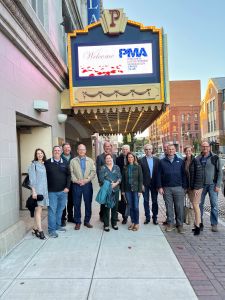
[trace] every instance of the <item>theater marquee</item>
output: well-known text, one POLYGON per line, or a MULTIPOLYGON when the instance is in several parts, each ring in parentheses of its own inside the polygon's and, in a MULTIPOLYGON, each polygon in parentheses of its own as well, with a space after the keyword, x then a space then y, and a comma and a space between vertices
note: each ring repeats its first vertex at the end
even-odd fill
POLYGON ((167 63, 166 38, 163 32, 162 28, 157 28, 153 26, 145 26, 140 23, 134 21, 128 20, 122 9, 113 9, 111 10, 104 10, 100 20, 88 26, 82 30, 76 30, 68 35, 68 56, 69 78, 69 90, 63 91, 61 98, 61 109, 71 114, 71 108, 77 121, 90 129, 93 133, 97 132, 100 134, 116 134, 120 133, 125 134, 144 131, 162 112, 165 104, 169 103, 168 98, 169 93, 168 88, 167 63))

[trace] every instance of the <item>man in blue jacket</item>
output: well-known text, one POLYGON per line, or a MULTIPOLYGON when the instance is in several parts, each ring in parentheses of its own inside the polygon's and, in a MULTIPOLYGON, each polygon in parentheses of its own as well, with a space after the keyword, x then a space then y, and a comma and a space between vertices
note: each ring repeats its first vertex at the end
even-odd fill
POLYGON ((176 223, 177 229, 179 233, 184 233, 183 225, 184 209, 184 200, 186 185, 186 181, 184 165, 184 161, 175 155, 176 149, 174 145, 168 145, 166 158, 161 159, 159 163, 158 182, 158 190, 161 195, 163 195, 166 207, 167 220, 167 224, 166 231, 170 232, 175 229, 174 222, 174 208, 176 213, 176 223))

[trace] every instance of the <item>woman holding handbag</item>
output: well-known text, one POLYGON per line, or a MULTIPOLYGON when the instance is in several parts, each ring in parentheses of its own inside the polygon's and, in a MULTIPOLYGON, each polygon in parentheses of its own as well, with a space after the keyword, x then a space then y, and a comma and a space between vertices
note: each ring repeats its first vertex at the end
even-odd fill
POLYGON ((142 193, 143 178, 142 169, 140 165, 138 165, 136 156, 132 153, 130 151, 127 155, 127 160, 128 164, 124 167, 123 171, 121 189, 122 193, 125 195, 126 199, 128 202, 130 210, 130 215, 132 224, 127 228, 130 230, 137 231, 139 228, 139 198, 142 193))
POLYGON ((195 218, 195 228, 193 229, 194 235, 199 235, 200 233, 200 226, 201 218, 199 204, 200 202, 203 185, 203 173, 201 164, 194 158, 192 151, 192 147, 190 146, 186 146, 184 150, 186 157, 184 160, 185 164, 185 170, 187 178, 187 193, 190 200, 193 206, 195 218))
POLYGON ((114 230, 118 230, 117 221, 118 217, 117 208, 118 210, 119 190, 119 186, 121 182, 121 175, 120 168, 116 165, 113 162, 113 158, 111 154, 106 154, 105 157, 105 165, 102 166, 100 171, 99 174, 99 181, 101 186, 103 185, 105 180, 110 182, 111 186, 112 192, 110 196, 111 197, 111 201, 110 205, 104 204, 103 211, 103 215, 104 229, 107 233, 108 232, 110 231, 109 226, 109 217, 110 207, 111 209, 111 223, 112 227, 114 230), (112 202, 115 202, 113 206, 112 208, 112 202))
POLYGON ((49 205, 48 191, 47 186, 47 180, 46 171, 44 163, 46 161, 46 157, 45 153, 42 149, 38 148, 37 150, 36 148, 34 155, 34 159, 31 164, 28 170, 30 184, 29 184, 32 191, 32 195, 31 195, 34 200, 37 201, 37 206, 35 207, 34 218, 34 224, 32 234, 41 239, 45 239, 45 236, 43 231, 41 222, 42 212, 42 208, 49 205))

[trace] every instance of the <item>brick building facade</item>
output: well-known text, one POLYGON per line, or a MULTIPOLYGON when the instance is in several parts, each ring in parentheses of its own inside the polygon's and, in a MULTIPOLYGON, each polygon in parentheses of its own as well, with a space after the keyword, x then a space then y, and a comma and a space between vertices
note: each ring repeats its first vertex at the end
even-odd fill
POLYGON ((170 104, 166 107, 166 111, 149 127, 149 136, 151 141, 155 148, 158 152, 162 151, 162 146, 164 142, 170 142, 175 144, 178 152, 183 152, 184 147, 188 144, 195 145, 201 139, 200 132, 200 105, 201 97, 200 80, 187 80, 185 81, 170 81, 170 104))
POLYGON ((202 138, 208 140, 213 146, 213 150, 217 152, 220 151, 224 153, 225 151, 225 77, 218 78, 213 78, 209 80, 206 90, 205 96, 201 104, 200 121, 201 119, 201 130, 202 138))

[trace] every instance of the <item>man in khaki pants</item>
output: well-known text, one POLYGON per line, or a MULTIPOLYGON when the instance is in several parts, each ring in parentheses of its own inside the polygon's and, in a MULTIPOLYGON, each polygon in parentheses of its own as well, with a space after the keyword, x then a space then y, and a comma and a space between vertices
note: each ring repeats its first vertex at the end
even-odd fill
POLYGON ((92 204, 93 190, 92 181, 96 174, 96 170, 94 162, 92 159, 86 156, 86 145, 80 144, 77 149, 78 156, 71 160, 70 165, 72 186, 73 190, 74 215, 75 226, 74 230, 79 230, 81 225, 81 201, 83 196, 85 206, 85 210, 84 225, 88 228, 94 227, 90 223, 91 216, 92 212, 92 204))

